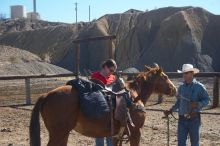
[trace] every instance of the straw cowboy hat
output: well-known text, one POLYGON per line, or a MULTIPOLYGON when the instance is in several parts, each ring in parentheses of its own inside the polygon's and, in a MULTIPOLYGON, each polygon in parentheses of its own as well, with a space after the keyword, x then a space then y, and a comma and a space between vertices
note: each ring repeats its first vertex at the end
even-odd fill
POLYGON ((192 64, 183 64, 182 68, 182 72, 181 70, 177 70, 178 73, 183 73, 190 72, 194 72, 194 74, 199 73, 199 69, 195 68, 194 68, 192 64))

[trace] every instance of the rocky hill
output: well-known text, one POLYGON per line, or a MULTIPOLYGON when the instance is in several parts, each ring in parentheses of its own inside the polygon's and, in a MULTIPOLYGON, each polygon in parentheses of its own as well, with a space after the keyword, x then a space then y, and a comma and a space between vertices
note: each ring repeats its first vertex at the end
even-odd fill
POLYGON ((25 31, 29 30, 33 30, 41 28, 45 28, 53 26, 62 25, 63 23, 50 22, 38 20, 24 19, 11 19, 7 20, 4 20, 6 21, 0 20, 0 35, 3 34, 9 33, 12 32, 17 32, 27 30, 25 31))
POLYGON ((47 63, 43 61, 37 56, 27 51, 16 48, 5 46, 0 45, 0 75, 24 75, 43 74, 53 74, 66 73, 70 73, 69 71, 60 67, 47 63))
MULTIPOLYGON (((8 21, 9 25, 1 21, 0 26, 2 35, 0 35, 0 44, 12 46, 29 51, 37 55, 42 59, 53 64, 63 67, 70 70, 74 68, 75 47, 72 42, 76 38, 81 38, 116 34, 117 37, 113 45, 116 49, 116 60, 119 65, 119 69, 124 69, 130 67, 135 67, 141 70, 144 64, 151 64, 155 61, 162 66, 166 71, 175 71, 181 67, 183 63, 191 63, 203 71, 220 71, 220 59, 217 58, 220 54, 220 41, 218 41, 220 34, 220 16, 212 14, 202 8, 192 7, 183 7, 179 8, 171 7, 167 7, 147 12, 135 11, 126 11, 126 13, 106 15, 92 22, 88 23, 68 24, 39 21, 33 22, 29 20, 14 20, 8 21)), ((101 62, 108 57, 108 42, 104 41, 81 43, 81 69, 88 68, 92 70, 97 70, 101 62)))

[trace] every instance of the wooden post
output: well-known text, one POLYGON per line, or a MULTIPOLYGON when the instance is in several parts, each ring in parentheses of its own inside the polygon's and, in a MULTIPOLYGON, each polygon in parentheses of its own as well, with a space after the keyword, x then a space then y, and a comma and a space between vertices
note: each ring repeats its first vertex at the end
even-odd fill
POLYGON ((25 90, 26 100, 26 104, 30 105, 31 104, 31 100, 30 87, 30 78, 25 78, 25 90))
POLYGON ((80 43, 76 43, 76 71, 75 69, 76 73, 76 77, 79 78, 80 72, 80 43))
POLYGON ((168 115, 167 117, 167 146, 170 146, 170 121, 168 120, 170 120, 168 115))
POLYGON ((114 50, 113 46, 112 42, 113 44, 112 39, 109 39, 108 43, 109 41, 109 58, 114 59, 115 59, 115 48, 114 50))
POLYGON ((219 79, 216 75, 214 78, 213 93, 213 103, 212 107, 215 108, 219 106, 219 79))

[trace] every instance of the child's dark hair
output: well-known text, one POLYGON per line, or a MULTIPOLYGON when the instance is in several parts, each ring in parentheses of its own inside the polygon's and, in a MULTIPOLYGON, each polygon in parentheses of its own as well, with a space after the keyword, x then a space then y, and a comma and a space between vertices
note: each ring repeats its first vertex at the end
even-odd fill
POLYGON ((112 59, 109 59, 105 61, 102 63, 102 67, 103 69, 106 65, 108 68, 114 67, 117 68, 117 66, 116 62, 112 59))

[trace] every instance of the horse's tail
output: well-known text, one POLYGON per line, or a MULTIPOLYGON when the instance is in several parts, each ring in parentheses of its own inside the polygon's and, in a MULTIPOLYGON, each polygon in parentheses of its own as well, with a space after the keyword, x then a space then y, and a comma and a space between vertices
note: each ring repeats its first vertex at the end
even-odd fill
POLYGON ((42 105, 42 104, 44 100, 43 96, 41 96, 36 103, 32 111, 30 125, 29 130, 30 134, 29 132, 30 136, 30 146, 39 146, 41 145, 40 134, 40 126, 39 115, 42 105))

